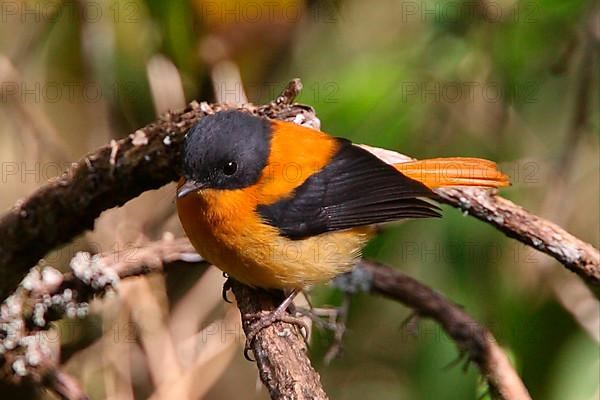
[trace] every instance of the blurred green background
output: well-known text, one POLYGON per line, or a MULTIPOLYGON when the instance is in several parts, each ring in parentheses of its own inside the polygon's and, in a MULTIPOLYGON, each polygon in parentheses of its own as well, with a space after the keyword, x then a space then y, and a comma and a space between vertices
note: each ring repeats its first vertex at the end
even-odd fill
MULTIPOLYGON (((58 174, 58 170, 112 139, 126 136, 168 109, 176 109, 191 101, 242 101, 236 81, 239 72, 249 101, 259 103, 272 100, 291 78, 300 77, 305 85, 299 101, 314 106, 326 132, 422 158, 441 156, 478 156, 497 161, 514 183, 501 194, 598 247, 599 237, 599 70, 600 10, 598 2, 549 0, 499 1, 304 0, 86 1, 0 1, 0 159, 3 165, 0 204, 3 210, 58 174)), ((397 267, 447 295, 489 328, 507 351, 535 400, 590 400, 600 398, 599 305, 593 292, 554 260, 507 238, 491 227, 445 206, 443 220, 413 221, 390 227, 367 247, 367 255, 397 267)), ((401 324, 412 312, 400 305, 366 295, 353 297, 343 355, 328 366, 321 362, 331 337, 319 333, 311 352, 331 399, 477 399, 487 395, 477 368, 446 367, 458 356, 456 347, 432 321, 421 321, 411 330, 401 324)), ((235 356, 200 398, 266 398, 265 390, 255 390, 256 370, 242 360, 237 347, 235 356)), ((133 396, 145 399, 152 384, 142 358, 131 356, 131 392, 114 391, 118 385, 93 376, 111 368, 105 364, 77 376, 94 398, 133 396)), ((165 191, 156 197, 165 205, 157 217, 150 200, 136 216, 135 233, 158 239, 165 229, 182 234, 173 215, 172 197, 165 191)), ((113 220, 101 226, 104 236, 87 235, 76 242, 77 249, 139 239, 113 220)), ((314 290, 317 305, 339 305, 340 294, 326 286, 314 290)), ((173 309, 175 298, 159 284, 152 289, 166 292, 163 307, 173 309)), ((99 304, 95 309, 97 318, 115 318, 99 304)), ((55 264, 65 268, 69 257, 62 252, 55 264)), ((209 296, 219 296, 220 285, 214 285, 209 296)), ((74 365, 99 362, 91 356, 74 365)))

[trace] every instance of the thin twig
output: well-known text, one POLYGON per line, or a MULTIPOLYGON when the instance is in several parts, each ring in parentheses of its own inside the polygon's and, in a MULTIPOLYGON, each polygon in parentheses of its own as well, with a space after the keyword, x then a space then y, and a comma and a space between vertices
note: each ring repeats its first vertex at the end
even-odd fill
POLYGON ((45 377, 45 386, 49 388, 57 394, 61 399, 68 400, 86 400, 89 398, 83 391, 76 379, 60 369, 55 369, 45 377))
POLYGON ((488 382, 491 392, 496 398, 504 400, 531 400, 530 395, 516 372, 490 332, 479 324, 460 307, 422 283, 398 271, 374 262, 363 261, 358 268, 369 273, 372 292, 403 303, 415 310, 417 315, 431 318, 438 322, 456 343, 462 353, 466 353, 471 361, 475 362, 488 382))

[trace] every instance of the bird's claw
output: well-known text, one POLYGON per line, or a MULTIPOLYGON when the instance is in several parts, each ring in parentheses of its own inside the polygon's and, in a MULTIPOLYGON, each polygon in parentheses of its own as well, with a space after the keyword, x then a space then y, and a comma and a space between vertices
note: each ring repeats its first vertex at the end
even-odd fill
POLYGON ((228 291, 232 290, 232 285, 231 278, 229 278, 225 273, 224 276, 225 277, 227 278, 223 285, 222 292, 222 297, 224 301, 231 304, 233 302, 228 299, 227 294, 228 291))
POLYGON ((244 351, 245 358, 250 361, 256 361, 249 356, 249 352, 252 350, 252 346, 257 335, 264 329, 276 322, 283 322, 297 326, 305 341, 308 342, 308 338, 309 326, 303 318, 290 315, 284 310, 277 310, 273 311, 262 311, 257 313, 247 314, 244 315, 244 321, 249 324, 246 330, 246 341, 244 351))

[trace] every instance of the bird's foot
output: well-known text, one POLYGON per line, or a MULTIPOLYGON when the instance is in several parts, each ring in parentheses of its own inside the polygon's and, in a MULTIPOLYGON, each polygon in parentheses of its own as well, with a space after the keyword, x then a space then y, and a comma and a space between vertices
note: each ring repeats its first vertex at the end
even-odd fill
POLYGON ((276 322, 283 322, 295 325, 298 327, 305 340, 307 340, 309 330, 309 326, 303 318, 289 314, 287 310, 290 306, 297 293, 295 289, 274 311, 262 311, 250 314, 245 314, 242 319, 249 324, 248 328, 246 330, 246 340, 244 352, 246 359, 253 361, 250 357, 249 353, 258 333, 259 333, 264 329, 276 322))
POLYGON ((244 320, 250 322, 250 325, 246 331, 246 340, 244 352, 244 357, 250 361, 254 361, 249 355, 249 353, 252 349, 252 345, 258 334, 264 329, 276 322, 283 322, 295 325, 298 327, 305 340, 307 340, 307 334, 309 331, 309 327, 304 318, 295 316, 288 314, 286 310, 279 311, 278 309, 273 311, 262 311, 257 313, 244 315, 244 320))

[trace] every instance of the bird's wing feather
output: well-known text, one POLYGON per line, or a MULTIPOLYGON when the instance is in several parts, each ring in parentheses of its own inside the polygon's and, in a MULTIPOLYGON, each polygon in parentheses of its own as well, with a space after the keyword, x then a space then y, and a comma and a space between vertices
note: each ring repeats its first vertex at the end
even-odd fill
POLYGON ((405 218, 438 217, 438 207, 421 199, 425 197, 434 197, 433 192, 421 183, 407 177, 366 150, 359 147, 344 139, 339 139, 339 148, 327 166, 312 175, 288 197, 271 204, 258 206, 258 211, 267 222, 278 228, 281 234, 289 238, 298 239, 327 232, 386 222, 405 218))

